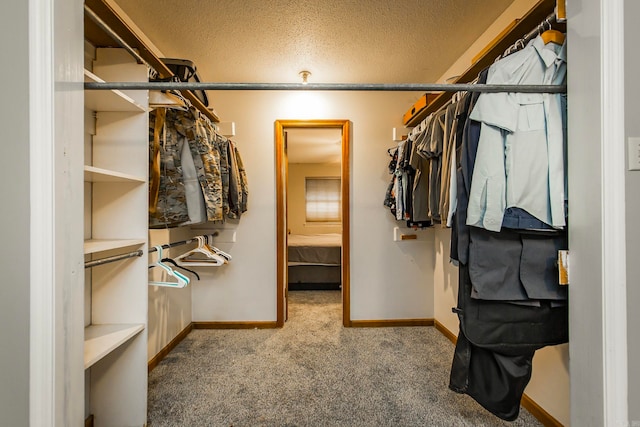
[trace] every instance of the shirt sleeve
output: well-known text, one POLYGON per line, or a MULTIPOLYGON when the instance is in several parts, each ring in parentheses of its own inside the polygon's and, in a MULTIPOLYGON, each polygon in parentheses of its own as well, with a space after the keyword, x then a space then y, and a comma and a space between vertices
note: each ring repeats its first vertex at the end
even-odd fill
MULTIPOLYGON (((519 105, 515 94, 506 92, 492 93, 485 92, 480 95, 475 105, 470 114, 471 119, 513 132, 517 129, 518 119, 518 109, 519 105)), ((487 84, 511 84, 512 75, 509 70, 508 64, 497 62, 490 67, 489 73, 487 79, 487 84)))
POLYGON ((504 159, 503 131, 499 128, 482 122, 481 127, 480 137, 476 159, 472 177, 467 216, 467 225, 479 227, 492 231, 500 231, 506 203, 506 179, 504 159))

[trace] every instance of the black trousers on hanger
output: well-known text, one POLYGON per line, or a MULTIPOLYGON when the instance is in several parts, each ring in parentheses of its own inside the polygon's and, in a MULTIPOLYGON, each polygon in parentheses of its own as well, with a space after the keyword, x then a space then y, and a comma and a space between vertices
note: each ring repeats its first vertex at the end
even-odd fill
POLYGON ((510 421, 517 418, 523 392, 531 377, 533 356, 536 350, 545 346, 568 342, 568 306, 553 304, 542 300, 540 307, 514 304, 498 301, 479 300, 471 298, 471 282, 467 265, 461 264, 459 270, 459 287, 457 312, 460 324, 460 330, 451 369, 449 388, 456 392, 468 394, 486 409, 501 418, 510 421))

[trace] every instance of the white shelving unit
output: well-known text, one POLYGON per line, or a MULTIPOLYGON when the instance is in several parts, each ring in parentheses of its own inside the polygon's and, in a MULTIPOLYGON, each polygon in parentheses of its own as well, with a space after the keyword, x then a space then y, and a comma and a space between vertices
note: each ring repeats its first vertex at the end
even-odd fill
MULTIPOLYGON (((87 91, 85 94, 85 108, 95 111, 109 111, 116 112, 121 111, 142 112, 147 111, 143 104, 136 102, 136 100, 123 92, 118 90, 111 90, 109 91, 87 91)), ((104 83, 105 81, 86 69, 84 70, 85 82, 93 82, 104 83)))
POLYGON ((85 328, 84 369, 89 368, 97 362, 140 332, 144 330, 145 324, 109 324, 107 325, 92 325, 85 328))
POLYGON ((84 176, 85 182, 122 182, 143 183, 147 182, 145 178, 108 170, 94 167, 92 166, 85 166, 84 171, 84 176))
MULTIPOLYGON (((96 91, 85 91, 85 152, 85 260, 96 259, 142 249, 147 254, 148 224, 147 209, 148 197, 148 93, 144 91, 96 91)), ((147 398, 147 332, 148 278, 147 255, 93 267, 87 271, 85 287, 85 331, 84 354, 85 384, 85 416, 93 415, 95 426, 141 426, 146 424, 147 398)), ((85 69, 85 81, 147 81, 148 72, 146 66, 139 65, 124 49, 98 48, 90 71, 85 69)))

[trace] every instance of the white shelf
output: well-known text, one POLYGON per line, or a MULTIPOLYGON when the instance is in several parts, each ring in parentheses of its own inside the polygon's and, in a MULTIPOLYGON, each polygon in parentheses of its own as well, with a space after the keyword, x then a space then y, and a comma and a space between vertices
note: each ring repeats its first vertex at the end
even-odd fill
POLYGON ((84 166, 84 182, 131 182, 144 184, 147 180, 143 177, 141 177, 123 173, 90 166, 84 166))
POLYGON ((84 347, 84 368, 87 369, 140 332, 145 328, 145 324, 108 324, 106 325, 91 325, 85 328, 84 347))
MULTIPOLYGON (((99 259, 112 255, 126 254, 146 247, 148 234, 148 102, 148 91, 85 90, 85 151, 84 181, 85 185, 85 237, 94 237, 84 241, 84 253, 87 258, 99 259)), ((105 426, 143 426, 146 420, 147 386, 148 259, 144 256, 95 268, 85 276, 85 289, 84 368, 86 376, 84 402, 84 408, 105 426)), ((97 48, 92 54, 93 59, 91 71, 84 72, 86 82, 148 82, 148 70, 145 65, 136 63, 125 50, 116 48, 97 48)))
POLYGON ((143 239, 92 239, 84 241, 84 254, 90 254, 109 250, 123 248, 142 245, 147 241, 143 239))
MULTIPOLYGON (((120 112, 146 112, 145 107, 137 102, 126 94, 118 90, 85 90, 85 107, 95 111, 120 112)), ((85 69, 84 72, 85 78, 85 82, 95 82, 104 83, 104 81, 91 72, 85 69)))

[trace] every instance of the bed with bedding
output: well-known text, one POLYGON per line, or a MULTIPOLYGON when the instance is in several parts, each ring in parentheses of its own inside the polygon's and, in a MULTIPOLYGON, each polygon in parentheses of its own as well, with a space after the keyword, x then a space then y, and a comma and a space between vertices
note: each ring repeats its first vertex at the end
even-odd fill
POLYGON ((341 252, 342 238, 339 233, 329 233, 330 234, 294 235, 288 235, 288 282, 290 290, 315 289, 339 289, 341 284, 341 252))

